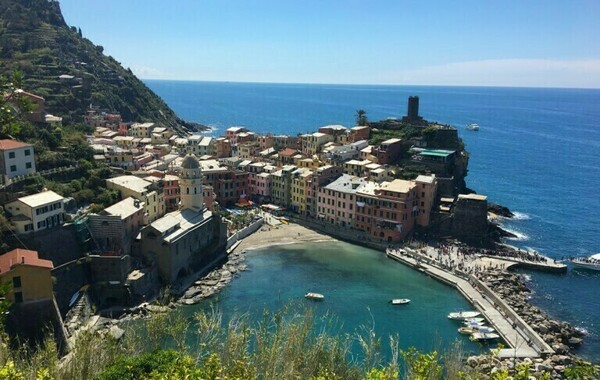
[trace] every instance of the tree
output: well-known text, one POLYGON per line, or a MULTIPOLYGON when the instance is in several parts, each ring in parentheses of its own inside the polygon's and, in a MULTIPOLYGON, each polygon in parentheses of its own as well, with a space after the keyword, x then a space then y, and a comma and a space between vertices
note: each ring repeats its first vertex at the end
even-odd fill
POLYGON ((359 126, 366 126, 368 122, 366 115, 367 113, 365 110, 361 109, 360 109, 356 111, 356 118, 355 116, 356 124, 359 126))
POLYGON ((23 82, 23 77, 21 72, 15 71, 10 78, 0 77, 0 136, 3 138, 11 138, 20 131, 23 123, 23 116, 32 110, 32 105, 26 97, 20 95, 20 88, 23 82))

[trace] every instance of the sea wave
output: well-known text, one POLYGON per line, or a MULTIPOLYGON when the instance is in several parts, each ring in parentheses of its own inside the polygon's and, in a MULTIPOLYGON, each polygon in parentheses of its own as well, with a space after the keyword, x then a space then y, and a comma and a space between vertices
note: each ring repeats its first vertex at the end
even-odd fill
POLYGON ((513 234, 515 236, 513 237, 507 237, 508 240, 519 241, 525 241, 529 240, 529 236, 517 230, 508 228, 502 225, 502 229, 509 233, 513 234))
POLYGON ((514 216, 511 218, 514 220, 529 220, 530 218, 530 216, 528 214, 516 211, 514 211, 513 214, 514 216))

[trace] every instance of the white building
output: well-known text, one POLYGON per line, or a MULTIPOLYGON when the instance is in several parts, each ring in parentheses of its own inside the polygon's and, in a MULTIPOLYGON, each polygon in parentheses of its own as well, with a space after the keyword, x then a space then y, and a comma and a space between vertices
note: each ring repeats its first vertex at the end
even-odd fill
POLYGON ((58 194, 52 191, 45 191, 40 193, 22 197, 5 205, 5 210, 11 214, 10 220, 19 234, 39 231, 64 224, 64 205, 65 199, 58 194))
POLYGON ((15 177, 30 174, 36 172, 34 154, 34 149, 32 145, 17 141, 8 139, 0 140, 0 173, 4 181, 15 177))

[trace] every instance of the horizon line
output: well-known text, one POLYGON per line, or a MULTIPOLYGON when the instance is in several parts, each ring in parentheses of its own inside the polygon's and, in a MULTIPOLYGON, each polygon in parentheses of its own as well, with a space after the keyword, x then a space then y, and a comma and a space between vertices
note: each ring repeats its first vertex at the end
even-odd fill
POLYGON ((402 87, 453 87, 476 88, 504 88, 527 89, 553 89, 576 90, 600 90, 600 87, 590 87, 546 86, 526 86, 504 85, 476 85, 454 84, 408 84, 386 83, 336 83, 314 82, 281 82, 259 81, 222 80, 183 79, 155 78, 149 78, 139 77, 137 78, 143 81, 160 81, 191 82, 214 83, 256 84, 270 84, 293 85, 327 85, 350 86, 379 86, 402 87))

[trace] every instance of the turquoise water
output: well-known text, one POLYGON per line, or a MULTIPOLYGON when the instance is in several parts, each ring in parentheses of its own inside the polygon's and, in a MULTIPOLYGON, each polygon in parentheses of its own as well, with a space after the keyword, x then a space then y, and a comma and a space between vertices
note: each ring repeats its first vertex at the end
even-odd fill
MULTIPOLYGON (((315 130, 322 125, 339 123, 352 127, 356 109, 365 109, 370 120, 378 120, 388 117, 400 117, 406 114, 406 100, 409 95, 418 95, 420 99, 420 114, 429 120, 436 120, 457 126, 470 154, 468 186, 519 213, 519 219, 505 223, 508 228, 519 233, 522 239, 508 242, 521 247, 535 249, 553 258, 575 255, 589 255, 600 251, 600 195, 600 90, 515 88, 324 85, 156 81, 147 81, 148 86, 158 94, 183 118, 211 125, 219 135, 230 125, 242 125, 259 132, 291 134, 315 130), (480 132, 469 132, 464 127, 474 121, 481 126, 480 132)), ((571 271, 563 277, 528 271, 534 292, 532 302, 549 312, 553 317, 565 320, 590 332, 578 353, 600 363, 600 273, 571 271)), ((353 315, 338 315, 343 321, 353 315)))
POLYGON ((372 327, 378 336, 382 337, 383 346, 387 349, 388 336, 398 334, 401 349, 413 346, 423 350, 446 348, 457 339, 463 341, 468 352, 480 350, 480 346, 471 342, 456 331, 460 324, 447 318, 447 314, 453 311, 471 309, 469 303, 454 289, 389 259, 381 252, 341 242, 321 242, 317 243, 285 245, 248 252, 246 262, 250 267, 217 295, 197 305, 186 308, 185 312, 190 314, 199 309, 209 309, 214 306, 221 310, 226 320, 236 313, 261 318, 263 310, 276 311, 288 304, 305 305, 314 309, 318 315, 330 315, 338 318, 342 332, 351 334, 360 330, 361 326, 372 327), (326 296, 323 302, 306 300, 303 295, 310 291, 320 293, 326 296), (410 298, 411 304, 393 306, 389 301, 393 298, 410 298))

